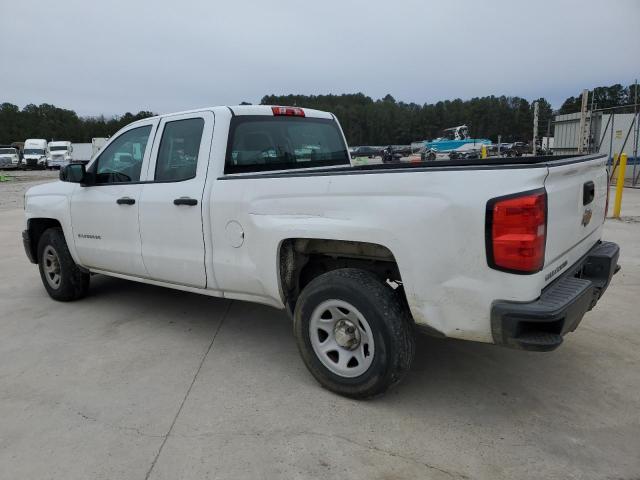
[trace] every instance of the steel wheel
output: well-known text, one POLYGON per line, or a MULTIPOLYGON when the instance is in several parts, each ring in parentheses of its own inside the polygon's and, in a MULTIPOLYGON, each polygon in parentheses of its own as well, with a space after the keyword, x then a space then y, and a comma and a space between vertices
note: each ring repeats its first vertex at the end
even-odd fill
POLYGON ((43 252, 43 259, 42 257, 44 275, 47 282, 51 288, 58 289, 61 282, 61 276, 60 261, 57 252, 51 245, 47 245, 43 252))
POLYGON ((371 365, 375 354, 375 347, 371 327, 365 318, 357 309, 347 302, 335 299, 331 299, 323 302, 315 308, 311 316, 309 324, 309 335, 314 352, 323 365, 332 372, 342 377, 351 378, 359 376, 366 372, 371 365))

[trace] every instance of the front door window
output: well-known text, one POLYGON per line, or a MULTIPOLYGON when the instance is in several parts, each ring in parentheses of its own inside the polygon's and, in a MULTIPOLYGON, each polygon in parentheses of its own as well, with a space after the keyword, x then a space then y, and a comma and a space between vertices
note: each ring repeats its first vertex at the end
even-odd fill
POLYGON ((95 184, 126 183, 136 182, 140 181, 141 168, 150 133, 152 128, 150 125, 132 129, 127 131, 119 136, 107 146, 99 156, 91 169, 95 175, 95 184))

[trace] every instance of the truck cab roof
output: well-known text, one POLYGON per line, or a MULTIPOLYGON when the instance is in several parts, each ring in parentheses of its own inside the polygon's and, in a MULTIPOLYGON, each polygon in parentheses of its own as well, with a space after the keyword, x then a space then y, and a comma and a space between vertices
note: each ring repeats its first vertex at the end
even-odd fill
POLYGON ((270 105, 228 105, 224 106, 213 106, 183 111, 162 114, 142 119, 132 123, 133 124, 154 118, 162 118, 170 116, 174 116, 195 113, 205 111, 214 111, 226 110, 230 111, 233 116, 245 116, 254 115, 275 116, 273 108, 277 107, 282 108, 293 108, 302 110, 305 117, 332 119, 336 118, 331 113, 323 111, 300 107, 286 107, 270 105))

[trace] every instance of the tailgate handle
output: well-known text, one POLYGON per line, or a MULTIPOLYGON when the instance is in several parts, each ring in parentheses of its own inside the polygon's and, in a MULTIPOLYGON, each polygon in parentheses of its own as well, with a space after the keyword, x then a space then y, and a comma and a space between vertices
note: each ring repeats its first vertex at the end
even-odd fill
POLYGON ((595 194, 595 188, 593 180, 592 181, 586 182, 583 186, 583 205, 587 205, 593 201, 595 194))

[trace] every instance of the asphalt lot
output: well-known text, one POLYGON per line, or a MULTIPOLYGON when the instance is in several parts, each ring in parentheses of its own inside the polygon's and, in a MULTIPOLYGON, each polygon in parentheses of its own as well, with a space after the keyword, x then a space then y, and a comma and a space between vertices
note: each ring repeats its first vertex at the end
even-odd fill
POLYGON ((28 262, 21 247, 22 189, 38 179, 0 186, 0 478, 15 479, 273 479, 277 478, 440 479, 554 478, 633 480, 640 476, 640 190, 625 190, 624 221, 607 221, 606 238, 621 243, 623 268, 603 299, 557 352, 542 354, 513 351, 489 345, 419 337, 414 365, 404 383, 382 398, 364 402, 348 400, 321 389, 299 361, 288 316, 265 306, 211 298, 99 276, 93 277, 90 297, 75 303, 56 303, 47 297, 35 266, 28 262))

